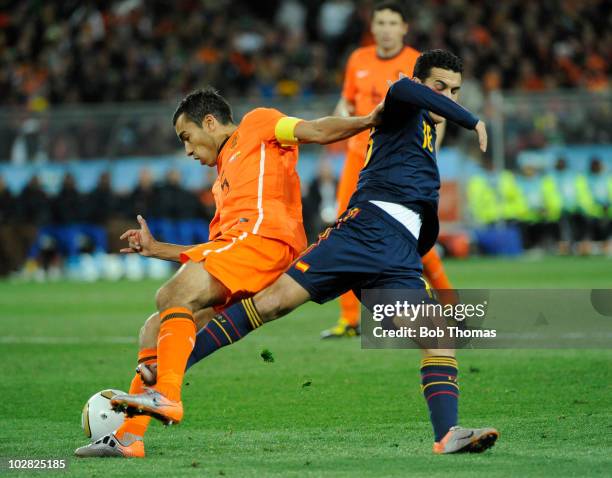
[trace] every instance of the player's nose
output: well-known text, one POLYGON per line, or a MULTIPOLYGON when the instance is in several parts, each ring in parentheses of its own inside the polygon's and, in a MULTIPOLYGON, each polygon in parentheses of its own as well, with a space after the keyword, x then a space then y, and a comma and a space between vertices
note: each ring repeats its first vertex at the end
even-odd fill
POLYGON ((185 145, 185 149, 187 157, 188 156, 192 156, 194 152, 193 148, 186 142, 185 145))

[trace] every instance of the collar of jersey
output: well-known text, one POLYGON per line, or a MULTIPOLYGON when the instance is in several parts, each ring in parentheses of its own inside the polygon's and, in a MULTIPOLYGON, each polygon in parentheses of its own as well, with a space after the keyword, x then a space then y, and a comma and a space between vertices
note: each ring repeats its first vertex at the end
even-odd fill
POLYGON ((218 151, 217 158, 217 163, 221 157, 223 150, 227 144, 230 139, 235 135, 238 130, 238 128, 236 128, 236 130, 229 136, 224 140, 220 147, 218 151))
POLYGON ((403 45, 401 49, 395 55, 388 57, 382 57, 377 53, 379 52, 375 51, 377 59, 383 61, 387 61, 392 60, 396 58, 402 54, 405 50, 406 49, 406 45, 403 45))

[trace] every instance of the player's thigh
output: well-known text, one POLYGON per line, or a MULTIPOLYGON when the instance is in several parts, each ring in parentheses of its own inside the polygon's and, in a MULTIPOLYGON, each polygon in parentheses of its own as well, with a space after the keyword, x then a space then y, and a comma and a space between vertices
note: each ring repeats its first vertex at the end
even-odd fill
POLYGON ((227 292, 226 288, 204 268, 202 263, 198 263, 190 261, 182 266, 159 290, 157 294, 156 299, 158 310, 162 310, 169 307, 178 306, 187 307, 194 311, 215 305, 224 303, 227 292))

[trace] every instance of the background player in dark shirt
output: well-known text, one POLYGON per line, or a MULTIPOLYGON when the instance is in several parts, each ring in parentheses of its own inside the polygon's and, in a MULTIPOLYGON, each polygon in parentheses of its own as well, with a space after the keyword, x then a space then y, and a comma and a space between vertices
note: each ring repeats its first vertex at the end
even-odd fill
MULTIPOLYGON (((482 151, 486 151, 487 137, 484 123, 456 103, 461 83, 462 61, 450 52, 435 50, 421 54, 415 66, 413 80, 404 77, 392 85, 386 97, 381 123, 372 131, 365 165, 360 175, 357 189, 350 201, 349 208, 338 220, 335 226, 321 234, 318 242, 307 249, 285 274, 263 291, 226 309, 200 331, 188 367, 225 345, 235 342, 264 323, 281 317, 307 301, 324 303, 351 289, 359 296, 361 289, 398 289, 425 290, 420 255, 434 245, 438 232, 437 210, 440 182, 435 153, 435 124, 446 118, 468 129, 476 129, 482 151)), ((458 427, 458 405, 457 364, 454 350, 423 349, 424 356, 421 367, 422 385, 434 431, 434 453, 453 453, 463 451, 481 452, 493 445, 499 434, 494 428, 468 429, 458 427)))

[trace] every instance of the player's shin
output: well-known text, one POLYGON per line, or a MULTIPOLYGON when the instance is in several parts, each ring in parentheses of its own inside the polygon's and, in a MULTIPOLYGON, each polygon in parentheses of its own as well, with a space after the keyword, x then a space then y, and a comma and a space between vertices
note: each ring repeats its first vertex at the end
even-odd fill
POLYGON ((187 361, 193 349, 195 341, 196 328, 192 311, 184 307, 173 307, 160 312, 161 323, 157 346, 158 356, 157 382, 154 388, 170 400, 180 401, 182 382, 187 361))
POLYGON ((428 406, 435 437, 435 442, 439 442, 453 426, 457 425, 458 419, 458 408, 459 388, 457 384, 457 377, 458 371, 456 358, 449 356, 426 356, 421 363, 421 387, 428 406))
MULTIPOLYGON (((137 415, 125 419, 124 423, 116 430, 115 435, 121 441, 127 433, 139 438, 143 438, 151 419, 151 416, 141 415, 137 415)), ((142 348, 138 354, 138 365, 144 364, 150 366, 157 362, 157 348, 142 348)), ((140 374, 136 373, 131 383, 129 390, 129 394, 138 394, 144 392, 144 383, 140 374)))
POLYGON ((229 345, 239 340, 253 330, 261 326, 263 322, 255 306, 252 298, 248 298, 233 305, 214 316, 197 334, 195 345, 187 362, 187 368, 189 368, 198 362, 222 347, 229 345))

